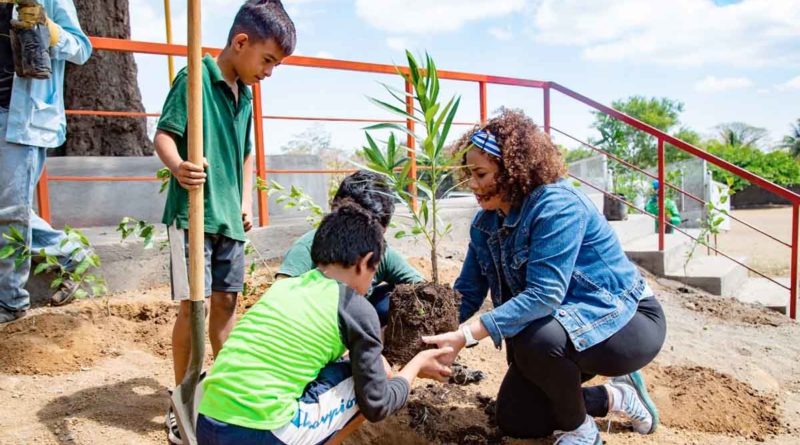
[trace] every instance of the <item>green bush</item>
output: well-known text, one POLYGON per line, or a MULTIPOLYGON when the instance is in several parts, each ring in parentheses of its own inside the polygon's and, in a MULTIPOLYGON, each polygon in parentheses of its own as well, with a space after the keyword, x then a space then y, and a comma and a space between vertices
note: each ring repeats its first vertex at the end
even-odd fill
MULTIPOLYGON (((715 141, 710 141, 707 146, 709 152, 735 165, 745 169, 752 173, 762 177, 781 186, 791 186, 800 184, 800 164, 788 153, 784 151, 778 151, 764 152, 756 148, 748 147, 734 147, 715 141)), ((732 180, 732 187, 735 192, 749 185, 749 182, 731 173, 714 166, 710 166, 714 180, 725 184, 732 180)))

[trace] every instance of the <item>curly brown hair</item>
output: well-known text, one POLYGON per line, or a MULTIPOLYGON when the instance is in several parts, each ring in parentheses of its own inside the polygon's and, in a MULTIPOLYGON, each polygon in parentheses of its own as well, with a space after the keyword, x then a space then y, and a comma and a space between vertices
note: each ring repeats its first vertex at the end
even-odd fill
MULTIPOLYGON (((484 125, 475 127, 460 137, 453 145, 454 153, 462 152, 462 166, 467 167, 466 156, 472 134, 479 129, 485 129, 495 136, 502 152, 502 158, 488 156, 499 168, 496 178, 497 184, 496 192, 506 201, 518 207, 530 193, 540 185, 552 183, 565 176, 567 171, 562 154, 550 138, 533 121, 520 110, 502 108, 499 115, 491 119, 484 125)), ((468 175, 466 167, 463 172, 468 175)))

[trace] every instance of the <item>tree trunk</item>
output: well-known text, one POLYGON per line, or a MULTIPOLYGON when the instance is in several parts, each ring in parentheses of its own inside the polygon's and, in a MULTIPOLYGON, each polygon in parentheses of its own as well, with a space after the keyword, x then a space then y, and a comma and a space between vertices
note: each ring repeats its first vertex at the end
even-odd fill
MULTIPOLYGON (((122 111, 144 112, 144 108, 137 82, 137 67, 132 53, 95 51, 89 61, 82 67, 67 63, 65 83, 65 105, 67 109, 122 111)), ((79 116, 68 116, 68 135, 66 144, 59 150, 60 154, 71 156, 140 156, 153 154, 153 145, 147 135, 147 118, 79 116)), ((74 0, 82 28, 87 35, 120 38, 130 38, 129 0, 74 0)))

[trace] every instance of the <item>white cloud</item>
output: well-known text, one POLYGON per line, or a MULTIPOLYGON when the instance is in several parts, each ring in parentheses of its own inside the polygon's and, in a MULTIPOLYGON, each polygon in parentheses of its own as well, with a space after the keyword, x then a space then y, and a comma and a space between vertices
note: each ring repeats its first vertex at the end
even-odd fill
POLYGON ((501 17, 524 9, 528 0, 437 0, 433 1, 423 0, 356 0, 356 12, 359 17, 374 27, 391 32, 400 29, 411 34, 427 35, 455 31, 459 29, 468 22, 484 19, 501 17))
POLYGON ((717 93, 737 89, 741 89, 750 87, 754 84, 749 78, 743 77, 734 77, 720 78, 710 75, 696 82, 694 86, 696 91, 703 93, 717 93))
POLYGON ((325 51, 320 51, 316 53, 315 52, 314 57, 331 59, 335 58, 333 54, 331 52, 325 51))
POLYGON ((676 0, 660 2, 647 2, 639 0, 540 0, 533 13, 532 32, 539 43, 575 46, 581 48, 583 58, 599 61, 647 61, 671 66, 730 65, 735 66, 800 65, 800 3, 796 0, 745 0, 722 8, 707 0, 676 0))
POLYGON ((777 89, 781 91, 800 90, 800 75, 799 75, 782 84, 778 85, 777 89))
POLYGON ((513 34, 510 28, 493 27, 488 30, 489 34, 498 40, 503 41, 508 41, 513 38, 513 34))
MULTIPOLYGON (((153 42, 166 42, 166 34, 164 24, 164 17, 163 10, 157 11, 150 5, 144 3, 130 10, 131 39, 135 40, 153 42)), ((173 17, 173 25, 175 21, 173 17)))
POLYGON ((412 42, 406 38, 400 37, 388 37, 386 41, 387 46, 392 49, 398 51, 404 51, 412 46, 412 42))

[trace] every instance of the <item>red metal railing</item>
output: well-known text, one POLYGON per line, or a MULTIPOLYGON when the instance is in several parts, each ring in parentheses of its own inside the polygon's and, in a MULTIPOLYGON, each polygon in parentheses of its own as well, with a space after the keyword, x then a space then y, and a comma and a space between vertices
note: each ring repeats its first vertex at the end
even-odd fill
MULTIPOLYGON (((667 186, 700 202, 704 201, 666 182, 664 150, 665 143, 734 174, 764 189, 787 199, 793 205, 792 239, 788 244, 748 224, 747 226, 791 248, 790 317, 795 318, 796 314, 798 266, 797 262, 800 195, 764 179, 728 162, 646 124, 554 82, 441 70, 438 75, 442 79, 463 81, 477 83, 478 88, 480 121, 485 122, 487 118, 487 85, 491 84, 543 89, 543 129, 549 134, 554 130, 650 177, 657 178, 663 186, 659 188, 658 249, 664 251, 665 239, 664 191, 667 186), (551 90, 555 90, 593 109, 625 123, 656 138, 658 142, 658 170, 655 176, 603 150, 585 143, 551 126, 551 90)), ((263 121, 269 119, 338 122, 368 122, 386 121, 381 119, 267 115, 263 114, 260 84, 253 87, 254 112, 254 130, 256 161, 256 174, 265 181, 269 173, 332 173, 332 170, 271 170, 266 167, 263 121)), ((182 45, 166 44, 97 37, 90 38, 95 50, 112 51, 171 56, 186 56, 187 48, 182 45)), ((285 61, 284 65, 394 75, 398 68, 392 65, 368 63, 301 56, 292 56, 285 61)), ((157 181, 155 177, 47 177, 46 170, 38 186, 39 205, 41 216, 46 219, 50 219, 48 181, 157 181)), ((105 110, 67 110, 70 115, 94 115, 112 117, 157 117, 158 113, 151 113, 105 110)), ((257 198, 260 225, 266 225, 269 221, 267 196, 265 192, 259 190, 257 198)), ((409 137, 407 141, 410 157, 415 160, 414 139, 409 137)), ((222 50, 216 48, 204 48, 205 52, 216 55, 222 50)), ((410 119, 404 122, 413 131, 414 122, 410 119)), ((742 265, 755 273, 776 282, 750 267, 742 265)), ((413 113, 413 103, 408 102, 407 109, 413 113)), ((457 122, 461 125, 473 125, 469 122, 457 122)), ((411 85, 406 82, 406 91, 410 91, 411 85)), ((417 174, 415 161, 412 176, 417 174)), ((352 170, 337 170, 334 172, 348 172, 352 170)), ((400 71, 407 72, 407 68, 400 67, 400 71)), ((711 249, 729 258, 724 253, 711 249)))

